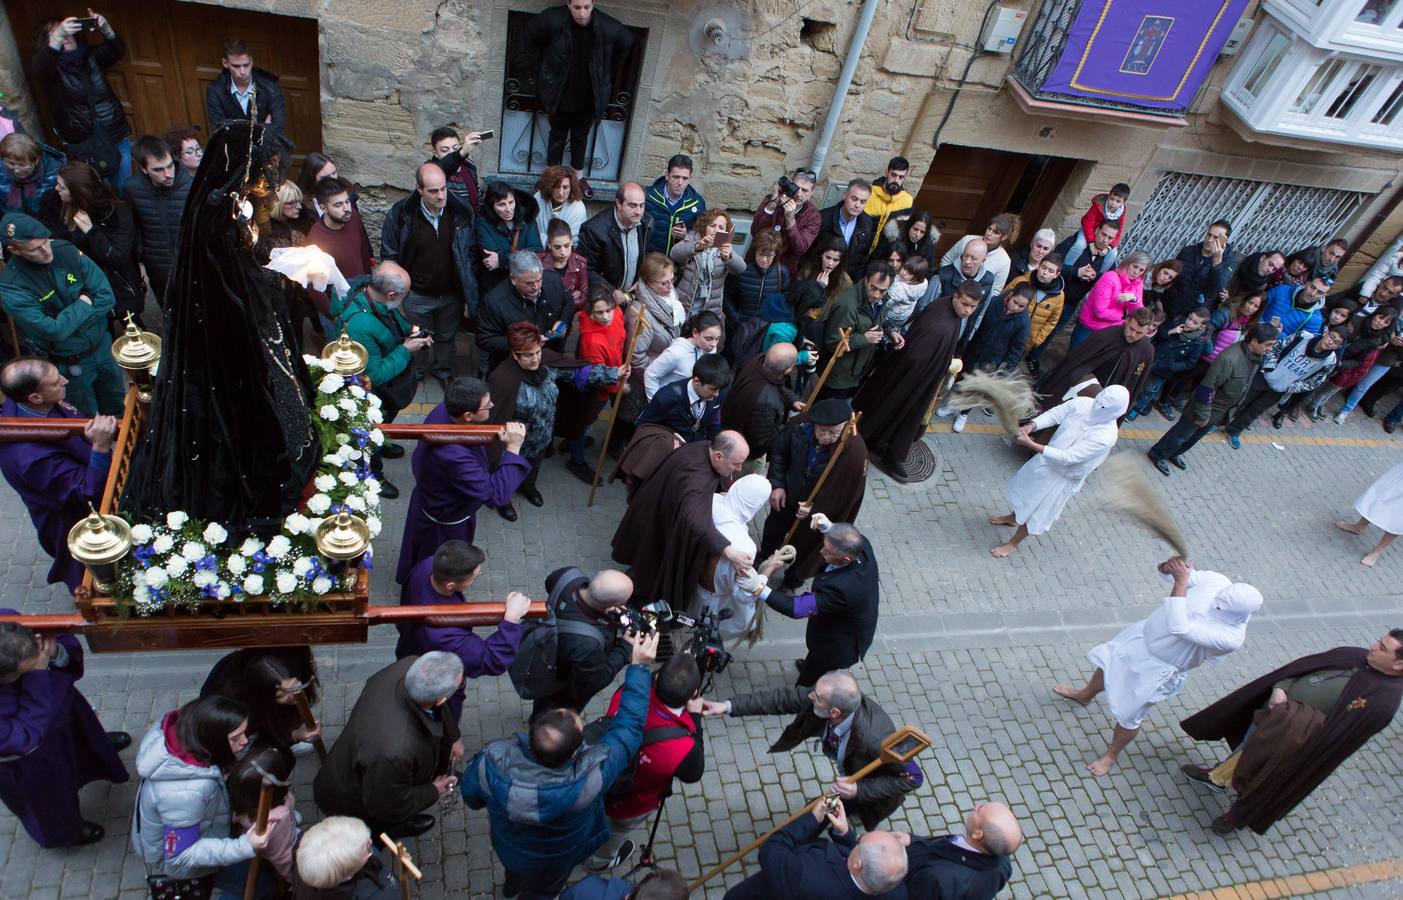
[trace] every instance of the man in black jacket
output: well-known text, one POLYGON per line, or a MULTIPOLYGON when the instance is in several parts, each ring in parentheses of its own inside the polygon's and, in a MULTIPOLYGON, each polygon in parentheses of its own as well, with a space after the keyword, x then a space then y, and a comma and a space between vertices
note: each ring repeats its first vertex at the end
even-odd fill
POLYGON ((1011 810, 1004 803, 982 802, 976 805, 966 818, 964 834, 922 838, 900 833, 896 836, 907 843, 908 873, 904 882, 911 898, 935 898, 958 897, 967 900, 992 900, 1006 885, 1012 875, 1011 856, 1023 842, 1021 829, 1011 810))
POLYGON ((638 278, 639 264, 646 253, 653 222, 646 212, 646 201, 644 189, 637 182, 628 182, 620 186, 613 208, 604 210, 588 219, 580 228, 577 248, 588 263, 591 285, 603 285, 613 289, 622 309, 633 299, 626 293, 633 288, 638 278))
POLYGON ((1182 272, 1166 291, 1164 298, 1165 312, 1170 319, 1182 317, 1195 307, 1203 305, 1214 309, 1228 297, 1228 287, 1237 264, 1230 245, 1231 224, 1225 220, 1217 220, 1208 227, 1202 242, 1184 246, 1176 257, 1183 266, 1182 272))
POLYGON ((806 634, 807 657, 799 663, 798 686, 813 685, 822 673, 851 666, 861 661, 873 641, 878 617, 879 595, 878 565, 870 542, 850 523, 832 523, 821 512, 810 516, 811 527, 824 534, 821 555, 827 566, 814 577, 811 591, 797 595, 785 590, 773 591, 765 587, 759 596, 770 608, 790 618, 809 619, 806 634))
POLYGON ((477 315, 478 295, 474 266, 476 237, 471 213, 449 194, 444 170, 434 162, 421 164, 416 171, 417 192, 398 201, 383 219, 381 239, 381 260, 397 261, 411 273, 410 293, 403 303, 403 313, 414 324, 432 335, 433 344, 416 359, 416 369, 429 371, 446 390, 453 376, 455 339, 464 309, 473 317, 477 315))
POLYGON ((532 718, 552 709, 567 708, 580 712, 597 693, 609 685, 618 673, 630 663, 632 646, 620 636, 617 614, 627 603, 633 591, 633 581, 618 570, 601 570, 591 579, 577 567, 565 567, 551 572, 545 580, 545 586, 558 623, 557 646, 557 676, 564 685, 555 695, 534 700, 532 718))
MULTIPOLYGON (((881 742, 896 730, 889 716, 873 699, 864 697, 851 673, 836 670, 820 677, 813 688, 785 687, 739 696, 727 701, 704 701, 703 712, 707 717, 790 714, 796 716, 770 748, 770 752, 785 752, 811 738, 820 741, 819 750, 837 765, 845 778, 880 757, 881 742)), ((919 787, 925 778, 914 760, 908 763, 883 765, 854 784, 840 778, 831 788, 869 832, 899 808, 906 795, 919 787)))
MULTIPOLYGON (((902 835, 888 831, 870 831, 859 842, 852 832, 841 800, 831 812, 822 802, 768 839, 759 850, 760 871, 726 893, 723 900, 767 900, 782 897, 810 900, 866 900, 871 897, 904 900, 909 895, 902 881, 909 868, 902 835), (820 836, 825 825, 830 826, 831 840, 820 836)), ((917 895, 921 897, 951 897, 963 895, 917 895)))
POLYGON ((141 174, 127 180, 124 186, 124 197, 132 212, 140 233, 141 257, 151 287, 158 301, 163 304, 167 286, 176 264, 176 254, 184 205, 192 184, 192 178, 174 159, 171 149, 164 139, 153 135, 144 135, 136 141, 134 153, 141 174))
POLYGON ((786 379, 796 366, 797 350, 793 344, 780 342, 772 345, 763 355, 754 357, 743 367, 721 405, 721 428, 739 431, 744 435, 750 447, 749 460, 755 460, 767 455, 791 411, 800 412, 805 407, 802 398, 787 386, 786 379))
POLYGON ((851 180, 839 202, 822 210, 820 214, 820 235, 836 235, 844 241, 847 247, 843 265, 854 282, 860 281, 865 274, 869 252, 876 235, 876 220, 864 211, 867 202, 871 195, 871 184, 864 179, 856 178, 851 180))
POLYGON ((287 118, 284 99, 278 77, 268 71, 254 67, 250 51, 244 42, 236 37, 224 41, 221 62, 222 72, 209 86, 206 93, 207 112, 212 133, 233 122, 249 121, 251 104, 253 121, 258 124, 271 125, 280 135, 285 131, 287 118))
MULTIPOLYGON (((527 71, 535 67, 537 95, 548 114, 550 127, 546 165, 561 165, 567 136, 571 147, 571 166, 582 179, 588 154, 588 136, 592 126, 601 120, 613 92, 612 80, 618 60, 632 47, 634 39, 626 27, 613 17, 595 9, 593 0, 567 0, 563 8, 558 5, 536 14, 526 25, 525 46, 529 55, 527 71)), ((587 199, 592 196, 585 185, 587 199)))
POLYGON ((508 258, 509 278, 484 295, 478 315, 477 348, 486 359, 489 372, 510 355, 506 331, 515 322, 525 321, 534 323, 547 338, 546 346, 557 352, 564 352, 564 344, 575 311, 573 301, 555 271, 545 271, 540 258, 533 251, 517 251, 508 258))
POLYGON ((685 443, 714 439, 722 429, 720 395, 731 383, 731 371, 723 357, 715 353, 703 355, 696 360, 691 379, 675 381, 659 389, 638 416, 636 425, 656 424, 670 429, 685 443))
POLYGON ((45 90, 53 123, 69 159, 89 162, 119 194, 131 173, 132 153, 131 132, 123 109, 104 73, 124 57, 125 45, 105 17, 94 12, 100 43, 93 45, 85 36, 83 23, 76 16, 44 22, 46 41, 37 49, 32 62, 32 77, 45 90))

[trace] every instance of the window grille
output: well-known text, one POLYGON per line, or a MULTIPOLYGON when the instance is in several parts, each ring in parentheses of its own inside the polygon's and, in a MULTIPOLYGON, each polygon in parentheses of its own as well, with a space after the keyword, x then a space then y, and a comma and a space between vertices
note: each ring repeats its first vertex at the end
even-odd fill
POLYGON ((1236 256, 1241 257, 1261 249, 1279 249, 1287 253, 1337 237, 1370 196, 1362 192, 1171 172, 1161 178, 1147 202, 1132 218, 1121 252, 1144 249, 1157 261, 1174 257, 1185 245, 1201 241, 1209 223, 1226 218, 1233 226, 1231 241, 1236 256))

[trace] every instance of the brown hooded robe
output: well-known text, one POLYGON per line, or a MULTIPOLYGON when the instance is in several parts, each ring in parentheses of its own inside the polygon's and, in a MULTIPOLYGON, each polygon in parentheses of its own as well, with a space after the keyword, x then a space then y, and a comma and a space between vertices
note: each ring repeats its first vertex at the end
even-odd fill
POLYGON ((1154 346, 1147 337, 1133 344, 1126 344, 1123 326, 1113 326, 1096 331, 1078 346, 1069 350, 1065 358, 1037 387, 1043 411, 1063 402, 1063 395, 1074 386, 1090 377, 1096 377, 1103 387, 1122 385, 1130 392, 1132 409, 1150 375, 1155 353, 1154 346))

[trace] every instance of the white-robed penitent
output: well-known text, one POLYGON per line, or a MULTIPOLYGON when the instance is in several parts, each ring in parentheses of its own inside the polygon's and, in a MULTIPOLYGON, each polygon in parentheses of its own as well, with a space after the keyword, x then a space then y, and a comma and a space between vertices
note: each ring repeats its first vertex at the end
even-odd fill
MULTIPOLYGON (((750 522, 768 502, 771 490, 770 482, 763 475, 753 474, 738 479, 727 492, 713 496, 713 524, 732 546, 753 556, 759 551, 749 529, 750 522)), ((717 613, 729 609, 732 615, 720 621, 720 632, 724 641, 738 638, 747 632, 755 615, 756 603, 756 582, 763 585, 761 576, 740 577, 730 562, 723 555, 717 562, 711 591, 700 585, 697 593, 703 606, 717 613)))
POLYGON ((1017 523, 1026 527, 1029 534, 1038 535, 1048 531, 1072 496, 1081 489, 1089 475, 1109 456, 1118 436, 1117 420, 1129 409, 1129 392, 1124 386, 1114 385, 1100 391, 1094 398, 1076 397, 1044 412, 1033 421, 1034 432, 1056 425, 1057 429, 1042 453, 1036 454, 1013 476, 1008 485, 1008 497, 1017 523))
POLYGON ((1218 572, 1194 570, 1189 579, 1185 598, 1169 597, 1149 617, 1124 629, 1116 637, 1092 649, 1088 654, 1092 663, 1103 671, 1106 698, 1114 720, 1123 728, 1136 729, 1154 705, 1178 693, 1191 670, 1205 663, 1216 663, 1243 645, 1249 618, 1262 604, 1263 598, 1256 588, 1244 583, 1235 583, 1218 572))
POLYGON ((1355 509, 1363 517, 1389 534, 1403 535, 1403 462, 1400 462, 1381 475, 1355 502, 1355 509))

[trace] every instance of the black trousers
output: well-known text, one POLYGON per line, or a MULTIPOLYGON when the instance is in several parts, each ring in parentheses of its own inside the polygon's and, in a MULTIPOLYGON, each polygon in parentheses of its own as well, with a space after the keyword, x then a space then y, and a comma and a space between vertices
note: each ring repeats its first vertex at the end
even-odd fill
POLYGON ((584 171, 587 161, 589 132, 594 124, 593 110, 566 111, 562 110, 549 116, 549 132, 547 154, 547 165, 558 165, 562 163, 567 136, 569 140, 571 155, 571 167, 578 171, 584 171))
POLYGON ((1187 415, 1180 415, 1171 427, 1147 452, 1153 459, 1168 459, 1176 457, 1190 450, 1210 430, 1210 426, 1199 426, 1187 415))
POLYGON ((1262 374, 1258 373, 1249 389, 1242 406, 1232 420, 1226 424, 1225 431, 1231 435, 1237 435, 1248 428, 1266 410, 1277 404, 1284 394, 1270 388, 1262 374))

